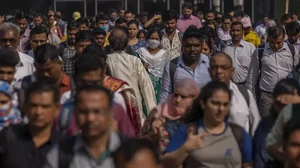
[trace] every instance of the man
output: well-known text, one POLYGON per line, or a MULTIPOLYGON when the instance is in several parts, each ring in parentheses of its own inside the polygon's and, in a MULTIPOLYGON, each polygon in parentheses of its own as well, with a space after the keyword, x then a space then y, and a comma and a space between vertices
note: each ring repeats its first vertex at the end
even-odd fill
POLYGON ((113 97, 110 91, 102 86, 98 85, 88 85, 80 88, 76 91, 75 98, 75 116, 78 126, 82 133, 70 139, 68 139, 62 142, 48 153, 46 165, 43 168, 67 167, 76 168, 88 167, 107 168, 112 168, 114 165, 111 154, 113 152, 120 146, 122 139, 117 133, 111 130, 111 126, 114 120, 112 111, 113 103, 113 97), (62 163, 61 159, 67 159, 62 163), (60 155, 64 152, 64 156, 60 155))
POLYGON ((250 18, 245 17, 242 19, 242 23, 244 30, 244 40, 248 42, 253 44, 256 48, 257 47, 261 44, 259 36, 253 31, 252 30, 252 26, 250 18))
POLYGON ((80 17, 80 18, 77 19, 76 22, 78 25, 79 32, 80 31, 85 30, 89 30, 89 26, 88 28, 89 24, 89 23, 87 19, 85 18, 80 17))
POLYGON ((133 13, 132 12, 128 10, 129 11, 125 11, 124 16, 127 22, 128 24, 129 22, 130 21, 134 19, 133 17, 133 13))
POLYGON ((269 17, 265 15, 265 16, 262 17, 262 23, 257 26, 256 27, 254 31, 257 33, 260 38, 262 42, 262 43, 266 42, 266 39, 262 39, 266 32, 266 26, 267 26, 269 21, 270 21, 269 17))
POLYGON ((33 15, 34 26, 36 26, 41 25, 43 21, 42 14, 39 13, 35 13, 34 17, 33 15))
POLYGON ((250 90, 255 94, 255 86, 258 81, 259 83, 259 94, 260 98, 256 101, 260 102, 260 112, 262 117, 269 115, 269 113, 273 100, 272 92, 277 82, 282 79, 287 77, 288 74, 298 65, 299 59, 299 52, 293 46, 289 46, 284 40, 286 34, 284 28, 280 26, 276 26, 268 28, 268 43, 266 43, 263 49, 257 48, 252 58, 247 79, 247 85, 250 90), (259 50, 262 50, 261 56, 259 56, 259 50))
POLYGON ((0 49, 0 80, 1 80, 5 81, 11 85, 14 81, 14 77, 16 72, 16 67, 19 62, 17 59, 16 54, 12 51, 8 49, 2 48, 4 49, 0 49))
POLYGON ((198 17, 192 15, 193 11, 193 4, 190 2, 184 2, 182 5, 182 14, 179 18, 177 24, 177 29, 182 32, 186 32, 184 31, 191 25, 193 25, 197 27, 197 28, 201 28, 202 26, 198 17))
POLYGON ((300 168, 300 163, 298 157, 299 159, 300 153, 300 147, 299 149, 300 141, 300 129, 299 120, 295 119, 291 119, 284 128, 283 143, 283 148, 284 156, 286 157, 285 166, 287 168, 300 168))
POLYGON ((0 133, 0 145, 1 151, 0 160, 0 167, 11 168, 19 167, 26 168, 38 168, 42 167, 45 161, 46 155, 54 145, 61 141, 63 137, 61 134, 53 129, 54 120, 57 116, 59 112, 59 93, 58 89, 54 86, 49 84, 43 83, 34 83, 28 88, 25 100, 25 105, 24 112, 28 119, 28 124, 12 125, 4 129, 0 133))
POLYGON ((51 6, 48 11, 47 16, 51 16, 49 15, 53 16, 55 15, 55 14, 54 10, 51 6))
POLYGON ((35 70, 35 68, 33 64, 33 58, 23 53, 19 52, 17 52, 17 48, 19 44, 20 34, 20 28, 16 25, 12 23, 5 23, 1 25, 0 26, 0 47, 9 49, 15 52, 18 61, 18 65, 16 67, 17 71, 14 77, 14 82, 18 82, 18 81, 22 80, 22 78, 28 75, 31 75, 35 70))
POLYGON ((5 19, 4 18, 4 14, 2 13, 0 13, 0 25, 3 24, 5 19))
POLYGON ((182 47, 183 52, 181 56, 167 63, 164 69, 162 80, 162 84, 159 103, 163 103, 167 100, 169 96, 173 91, 173 89, 177 82, 185 78, 190 78, 196 80, 200 87, 206 86, 205 85, 212 80, 211 79, 208 71, 209 65, 209 59, 205 54, 201 54, 202 50, 202 46, 201 35, 197 28, 190 28, 184 33, 182 41, 183 42, 182 47))
POLYGON ((144 18, 146 18, 144 15, 143 18, 142 25, 144 26, 141 26, 145 29, 151 29, 153 27, 158 27, 162 29, 163 29, 162 17, 162 13, 158 12, 156 12, 153 17, 149 20, 148 21, 148 17, 147 15, 147 20, 144 18))
POLYGON ((288 38, 285 42, 288 44, 290 44, 294 46, 299 52, 300 50, 300 43, 299 39, 300 35, 300 27, 299 22, 295 21, 291 21, 293 22, 288 23, 285 28, 286 30, 286 31, 288 38))
POLYGON ((106 14, 102 13, 101 13, 97 15, 96 18, 96 27, 99 27, 105 30, 105 32, 108 32, 109 30, 109 18, 106 14))
POLYGON ((36 26, 31 30, 30 35, 30 44, 32 49, 27 54, 33 58, 35 57, 35 51, 38 46, 48 43, 48 36, 49 34, 47 28, 45 26, 39 25, 40 26, 36 26))
POLYGON ((67 24, 66 22, 61 19, 63 19, 62 15, 60 11, 56 11, 55 14, 56 25, 57 25, 59 26, 63 36, 66 36, 67 34, 67 30, 66 26, 67 28, 67 24))
POLYGON ((142 101, 143 100, 145 104, 148 114, 153 107, 155 107, 156 101, 154 90, 152 83, 142 63, 139 58, 133 56, 125 53, 124 50, 127 46, 128 42, 128 37, 126 32, 123 29, 117 28, 113 30, 109 37, 109 41, 111 46, 114 51, 113 53, 108 55, 107 61, 106 61, 111 72, 111 75, 122 80, 126 81, 133 89, 136 95, 138 103, 138 109, 141 120, 142 126, 146 117, 143 112, 142 101))
POLYGON ((109 21, 109 25, 111 29, 114 28, 116 19, 118 18, 117 10, 114 8, 110 8, 108 11, 109 21))
POLYGON ((127 28, 127 22, 125 18, 124 17, 120 17, 116 20, 115 25, 115 27, 119 27, 120 29, 120 27, 127 28))
POLYGON ((129 168, 127 167, 138 168, 142 167, 145 168, 161 168, 160 157, 157 147, 151 141, 144 139, 134 139, 123 142, 121 145, 113 155, 116 168, 129 168))
POLYGON ((118 13, 119 17, 119 18, 124 17, 125 11, 125 9, 121 8, 120 8, 118 13))
POLYGON ((76 35, 75 42, 75 47, 76 55, 73 57, 65 61, 64 60, 63 69, 65 71, 68 76, 72 77, 74 74, 74 66, 76 59, 78 59, 79 55, 80 57, 85 47, 93 43, 94 39, 93 35, 92 34, 89 30, 81 30, 83 31, 79 31, 76 35))
POLYGON ((146 22, 149 20, 149 13, 146 11, 142 11, 139 15, 138 21, 139 21, 141 28, 142 26, 144 30, 145 29, 149 27, 144 27, 146 22))
POLYGON ((208 10, 206 14, 206 19, 209 20, 214 20, 215 18, 215 14, 214 10, 208 10))
POLYGON ((95 28, 93 32, 94 39, 95 43, 100 44, 98 45, 102 48, 104 47, 105 37, 106 39, 106 34, 105 30, 104 30, 101 28, 95 28))
POLYGON ((80 17, 81 19, 81 14, 77 11, 75 11, 72 16, 74 22, 75 21, 77 21, 80 17))
POLYGON ((231 25, 230 34, 232 38, 232 40, 227 42, 223 51, 230 56, 231 56, 235 70, 235 72, 232 81, 237 84, 241 85, 245 85, 246 84, 247 76, 251 60, 251 58, 255 50, 256 49, 254 45, 244 40, 243 39, 244 32, 244 28, 241 22, 233 22, 231 25))
POLYGON ((76 53, 75 48, 75 41, 76 33, 78 32, 78 28, 76 23, 73 21, 71 21, 67 26, 67 40, 64 42, 60 43, 59 48, 59 53, 63 61, 65 61, 74 57, 76 53))
POLYGON ((28 52, 30 48, 29 39, 30 31, 27 27, 27 15, 23 12, 19 12, 21 13, 16 14, 15 20, 17 25, 19 26, 21 31, 20 32, 20 43, 18 47, 18 51, 24 53, 28 53, 28 52))
POLYGON ((176 29, 177 19, 178 17, 176 11, 172 10, 169 10, 165 12, 162 17, 164 23, 164 27, 165 27, 163 31, 163 35, 161 43, 162 48, 166 50, 168 55, 170 59, 171 60, 180 56, 181 55, 182 41, 181 43, 182 39, 183 33, 176 29))
POLYGON ((234 75, 235 70, 232 64, 232 60, 230 56, 225 53, 219 53, 212 55, 210 62, 210 75, 213 80, 224 82, 229 87, 232 92, 231 104, 230 109, 229 117, 229 121, 237 124, 244 128, 250 135, 254 136, 255 131, 260 121, 260 116, 256 102, 253 95, 251 91, 244 86, 243 88, 235 84, 231 80, 234 75))

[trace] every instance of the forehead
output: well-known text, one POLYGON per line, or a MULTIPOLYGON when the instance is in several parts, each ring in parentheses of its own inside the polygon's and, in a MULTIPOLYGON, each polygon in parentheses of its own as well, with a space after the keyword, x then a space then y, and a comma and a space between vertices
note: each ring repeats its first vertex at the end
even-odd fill
POLYGON ((189 37, 191 38, 187 38, 184 42, 186 44, 201 44, 201 40, 197 38, 193 37, 189 37))
POLYGON ((239 25, 232 25, 231 28, 233 29, 237 29, 235 30, 239 29, 237 30, 242 30, 242 25, 238 24, 239 25))
POLYGON ((82 45, 88 45, 92 43, 92 41, 80 41, 78 42, 77 43, 77 44, 82 45))
POLYGON ((90 106, 105 107, 109 107, 109 103, 110 104, 108 95, 102 91, 92 91, 94 92, 88 91, 81 91, 78 96, 78 104, 80 105, 87 106, 92 105, 90 106))
POLYGON ((47 37, 46 33, 43 33, 39 34, 33 34, 31 37, 32 40, 36 40, 41 39, 46 40, 47 38, 47 37))
POLYGON ((8 31, 4 31, 0 32, 0 38, 18 38, 17 32, 11 29, 6 30, 8 31))
POLYGON ((277 38, 274 38, 270 36, 269 35, 268 40, 271 42, 280 42, 284 41, 284 37, 282 34, 281 36, 277 38))
POLYGON ((130 13, 126 13, 125 16, 132 16, 134 14, 130 13))
POLYGON ((43 64, 35 63, 37 64, 39 68, 44 68, 45 69, 52 68, 54 65, 55 64, 59 63, 58 62, 53 60, 53 61, 49 59, 43 64))
POLYGON ((183 8, 184 11, 192 11, 192 9, 187 8, 183 8))
POLYGON ((43 92, 35 92, 29 95, 29 102, 33 103, 42 104, 51 104, 55 102, 53 101, 54 93, 51 91, 45 91, 43 92))
POLYGON ((231 62, 229 58, 227 56, 219 54, 220 55, 215 55, 211 57, 211 64, 214 65, 226 65, 231 66, 231 62))

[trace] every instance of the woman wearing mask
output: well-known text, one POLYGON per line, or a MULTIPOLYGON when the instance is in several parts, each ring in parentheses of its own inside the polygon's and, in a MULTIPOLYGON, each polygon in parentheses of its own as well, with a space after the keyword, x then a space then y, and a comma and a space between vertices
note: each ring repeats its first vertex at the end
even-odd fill
POLYGON ((155 91, 157 101, 159 99, 160 89, 161 87, 163 70, 166 64, 169 60, 166 51, 160 47, 162 37, 162 33, 158 30, 157 29, 154 29, 150 30, 146 38, 147 38, 147 47, 144 47, 137 50, 137 52, 139 55, 144 65, 148 72, 149 76, 151 78, 155 91))
POLYGON ((231 40, 230 31, 230 29, 232 21, 232 17, 228 15, 229 16, 223 16, 222 21, 222 26, 218 29, 217 33, 219 37, 222 41, 226 43, 227 41, 231 40))
POLYGON ((198 96, 200 92, 200 88, 197 83, 197 82, 192 79, 186 79, 179 81, 175 86, 174 93, 169 96, 167 102, 160 104, 152 110, 144 124, 142 131, 142 136, 146 137, 153 141, 158 145, 161 153, 162 154, 174 133, 177 129, 183 122, 183 118, 188 110, 192 106, 193 102, 198 96))
POLYGON ((274 99, 270 114, 269 116, 262 119, 255 133, 254 140, 254 160, 255 166, 253 167, 267 167, 272 166, 269 164, 279 164, 277 163, 271 163, 267 164, 270 158, 266 148, 266 139, 267 135, 271 130, 275 123, 278 115, 286 104, 281 103, 283 102, 278 101, 278 98, 283 95, 290 95, 299 96, 299 87, 300 87, 297 81, 293 79, 281 79, 276 85, 274 89, 273 96, 274 99))
POLYGON ((225 83, 214 81, 209 83, 201 89, 199 100, 195 100, 195 105, 187 117, 187 119, 191 119, 190 124, 180 126, 171 139, 165 151, 166 153, 163 158, 163 163, 164 167, 178 167, 184 163, 183 167, 190 168, 242 168, 251 167, 252 161, 252 146, 251 137, 240 127, 234 124, 226 122, 230 107, 231 92, 225 83))
POLYGON ((53 15, 49 15, 48 18, 48 24, 51 34, 53 34, 57 36, 61 39, 62 39, 63 35, 62 37, 62 33, 59 26, 57 26, 53 23, 55 23, 55 17, 53 15))
POLYGON ((139 31, 139 25, 138 21, 134 20, 132 20, 127 24, 128 28, 129 38, 129 43, 128 41, 129 46, 134 50, 132 51, 137 51, 138 49, 146 46, 146 42, 138 39, 137 36, 137 35, 139 31))

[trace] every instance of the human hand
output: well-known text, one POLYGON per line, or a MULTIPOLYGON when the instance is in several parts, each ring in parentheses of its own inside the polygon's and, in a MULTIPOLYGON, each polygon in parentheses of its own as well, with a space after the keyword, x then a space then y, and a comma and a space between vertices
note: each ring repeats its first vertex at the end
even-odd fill
POLYGON ((204 144, 203 143, 203 138, 207 136, 208 135, 210 134, 206 133, 200 133, 199 135, 195 135, 194 132, 195 132, 195 128, 191 127, 189 128, 188 129, 188 133, 187 131, 188 136, 186 142, 185 141, 184 146, 188 152, 189 153, 195 150, 203 148, 204 144))
POLYGON ((283 104, 293 104, 300 103, 300 96, 296 95, 286 94, 282 94, 284 95, 281 95, 277 97, 277 101, 278 101, 283 104))

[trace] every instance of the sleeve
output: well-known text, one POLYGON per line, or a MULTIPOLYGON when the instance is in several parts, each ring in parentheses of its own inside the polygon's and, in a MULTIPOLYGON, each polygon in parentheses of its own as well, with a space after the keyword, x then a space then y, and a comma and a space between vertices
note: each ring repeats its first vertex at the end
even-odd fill
POLYGON ((257 81, 259 69, 258 51, 258 50, 259 49, 256 49, 253 54, 250 65, 248 73, 247 82, 246 84, 248 89, 253 93, 254 96, 255 94, 255 86, 257 81))
POLYGON ((249 130, 249 134, 254 137, 255 131, 257 128, 261 119, 261 118, 256 102, 252 93, 248 90, 249 98, 249 104, 250 116, 249 114, 250 128, 252 130, 249 130))
POLYGON ((170 62, 168 62, 165 67, 164 70, 162 78, 162 86, 161 86, 159 102, 160 104, 165 102, 168 98, 168 97, 171 93, 171 81, 169 69, 171 68, 169 68, 170 66, 170 62))
POLYGON ((121 133, 129 137, 134 137, 136 136, 134 127, 133 126, 129 118, 129 117, 121 106, 120 104, 116 103, 113 108, 114 112, 114 118, 118 123, 118 128, 121 133))
POLYGON ((261 42, 259 37, 257 33, 255 33, 256 37, 255 47, 258 47, 259 46, 261 42))
POLYGON ((294 67, 298 67, 297 66, 299 63, 299 58, 300 58, 299 54, 299 50, 295 47, 294 46, 295 50, 294 63, 294 67))
POLYGON ((263 151, 267 152, 266 151, 266 147, 265 142, 266 136, 266 132, 263 127, 263 121, 265 120, 262 120, 259 125, 255 133, 253 140, 253 145, 254 167, 262 168, 265 167, 265 161, 263 157, 262 156, 263 151))
POLYGON ((187 138, 187 125, 181 125, 183 126, 179 127, 175 133, 171 138, 169 143, 166 148, 165 153, 169 153, 175 151, 181 147, 185 142, 187 138))
POLYGON ((274 126, 273 127, 271 131, 267 136, 266 143, 267 147, 277 144, 282 142, 283 136, 283 132, 285 123, 291 118, 292 114, 292 105, 287 105, 287 106, 283 108, 283 109, 279 114, 279 116, 278 116, 274 126))
POLYGON ((253 160, 253 156, 252 141, 251 137, 244 129, 243 131, 243 142, 242 155, 242 159, 243 163, 245 163, 252 162, 253 160))

